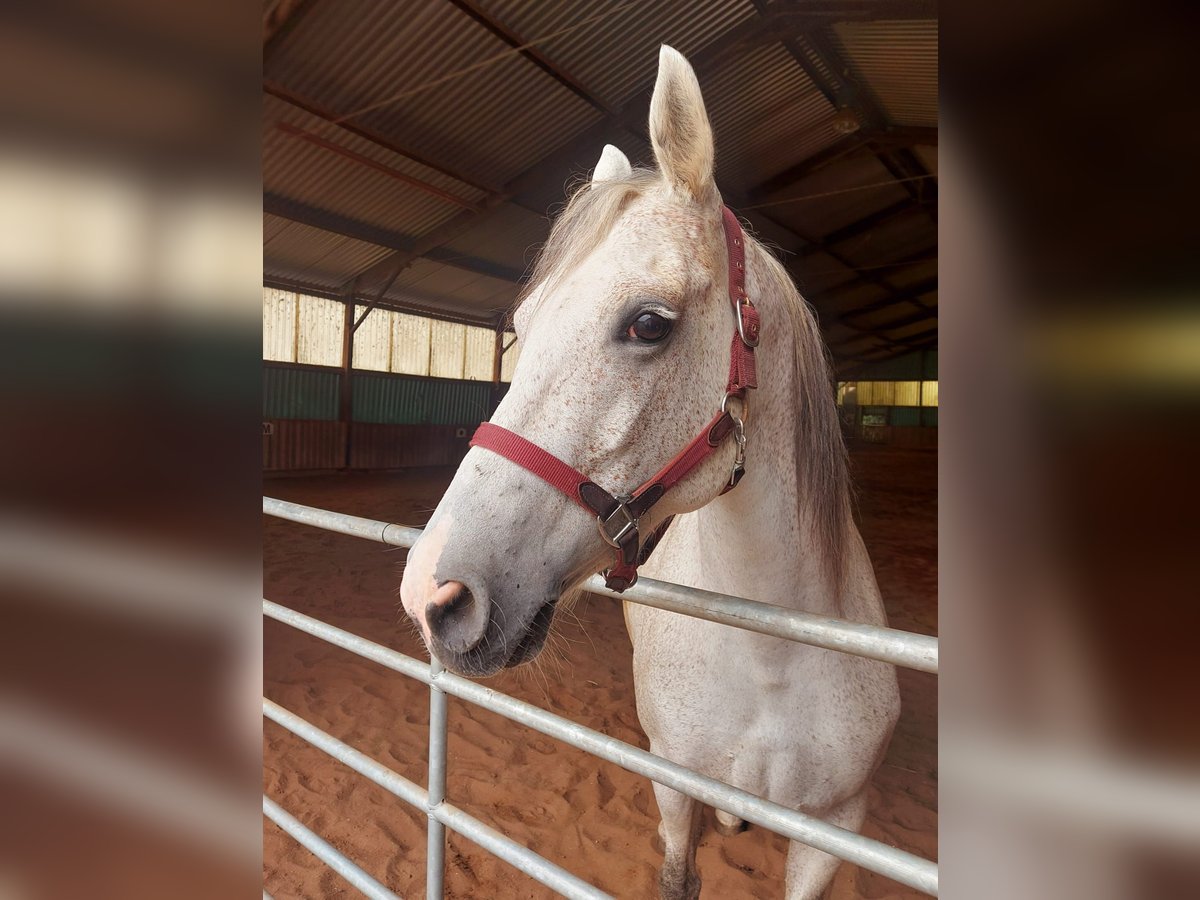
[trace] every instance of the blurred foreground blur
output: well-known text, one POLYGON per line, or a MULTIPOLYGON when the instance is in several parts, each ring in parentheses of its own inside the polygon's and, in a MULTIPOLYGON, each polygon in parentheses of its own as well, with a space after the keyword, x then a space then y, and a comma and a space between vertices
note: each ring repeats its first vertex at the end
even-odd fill
POLYGON ((1200 665, 1194 646, 1200 615, 1194 569, 1200 544, 1198 441, 1200 402, 1200 278, 1193 211, 1200 196, 1194 165, 1200 145, 1194 101, 1194 24, 1163 11, 1109 3, 1018 4, 1004 9, 975 7, 944 18, 940 151, 941 425, 940 630, 945 662, 940 681, 941 847, 945 896, 981 898, 1107 898, 1200 896, 1200 726, 1196 697, 1200 665))
MULTIPOLYGON (((0 14, 0 792, 0 897, 253 897, 259 881, 259 334, 261 224, 258 209, 259 10, 225 3, 155 5, 124 3, 19 5, 0 14)), ((1198 628, 1200 329, 1197 294, 1195 76, 1189 22, 1144 10, 1080 3, 948 10, 942 25, 944 113, 940 152, 942 535, 942 863, 946 897, 1111 898, 1200 896, 1200 738, 1198 628)))
POLYGON ((9 4, 0 15, 0 614, 0 898, 253 897, 259 881, 260 815, 258 811, 260 618, 258 606, 257 313, 261 239, 257 167, 258 15, 230 4, 9 4))

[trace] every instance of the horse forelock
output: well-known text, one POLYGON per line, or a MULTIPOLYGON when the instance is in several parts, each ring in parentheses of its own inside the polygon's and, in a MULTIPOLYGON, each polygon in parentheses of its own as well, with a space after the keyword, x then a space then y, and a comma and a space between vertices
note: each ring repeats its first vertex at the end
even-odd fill
POLYGON ((662 182, 656 170, 639 168, 633 170, 629 177, 600 182, 584 182, 576 188, 563 210, 555 219, 548 239, 538 254, 532 274, 513 311, 526 304, 532 304, 531 312, 535 312, 540 299, 552 293, 557 283, 582 263, 585 258, 605 240, 630 202, 662 182))

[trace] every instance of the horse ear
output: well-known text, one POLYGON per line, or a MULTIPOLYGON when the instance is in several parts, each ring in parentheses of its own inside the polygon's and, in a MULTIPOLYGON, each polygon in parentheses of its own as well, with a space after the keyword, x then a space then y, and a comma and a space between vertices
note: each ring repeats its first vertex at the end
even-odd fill
POLYGON ((629 179, 632 175, 632 168, 628 159, 622 151, 610 144, 606 144, 592 175, 591 183, 597 183, 629 179))
POLYGON ((696 75, 692 67, 680 53, 667 45, 661 45, 658 74, 650 106, 649 128, 654 154, 659 167, 667 181, 701 203, 708 201, 715 193, 713 136, 696 75))

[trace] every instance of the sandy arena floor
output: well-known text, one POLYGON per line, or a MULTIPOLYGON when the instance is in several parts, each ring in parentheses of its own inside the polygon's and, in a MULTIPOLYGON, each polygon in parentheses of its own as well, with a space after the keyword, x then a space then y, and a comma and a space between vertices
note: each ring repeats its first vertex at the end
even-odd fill
MULTIPOLYGON (((448 799, 502 832, 618 897, 654 898, 661 855, 654 846, 658 815, 649 781, 450 697, 448 799)), ((418 783, 424 783, 429 699, 425 686, 268 619, 264 626, 264 695, 418 783)), ((264 791, 402 897, 424 894, 425 815, 268 721, 264 749, 264 791)), ((264 522, 264 596, 421 659, 425 652, 399 607, 398 589, 405 551, 267 518, 264 522)), ((929 452, 864 447, 853 452, 861 525, 894 627, 933 634, 937 631, 936 455, 929 452)), ((587 595, 571 616, 559 616, 552 644, 536 665, 487 680, 495 688, 636 745, 647 747, 634 707, 630 648, 618 601, 587 595)), ((866 834, 932 859, 937 853, 936 676, 900 670, 903 711, 892 745, 873 781, 866 834)), ((442 469, 396 474, 331 476, 269 480, 263 492, 280 498, 404 524, 422 525, 453 474, 442 469)), ((705 898, 781 898, 787 841, 756 827, 729 839, 712 830, 709 810, 698 856, 705 898)), ((275 898, 354 897, 355 890, 265 819, 264 886, 275 898)), ((557 895, 462 838, 451 834, 447 854, 446 895, 457 898, 553 897, 557 895)), ((831 891, 834 899, 922 897, 880 876, 843 864, 831 891)))

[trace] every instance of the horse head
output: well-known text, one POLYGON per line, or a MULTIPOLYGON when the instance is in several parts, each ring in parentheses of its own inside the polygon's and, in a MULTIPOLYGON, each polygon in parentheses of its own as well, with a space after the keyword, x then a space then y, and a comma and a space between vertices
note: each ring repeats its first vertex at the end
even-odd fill
MULTIPOLYGON (((514 321, 522 352, 510 388, 491 421, 550 452, 617 497, 644 482, 706 426, 724 395, 730 362, 729 258, 722 226, 722 203, 714 181, 712 132, 694 71, 678 52, 663 46, 648 124, 658 171, 634 170, 620 150, 606 145, 590 181, 577 192, 555 224, 514 321)), ((534 658, 543 646, 559 599, 609 562, 613 551, 599 533, 596 519, 542 479, 502 456, 476 446, 468 452, 418 543, 410 551, 401 589, 404 608, 419 627, 430 651, 452 670, 480 677, 534 658)), ((736 448, 729 440, 694 469, 644 518, 643 534, 668 516, 701 508, 728 484, 736 448)))

